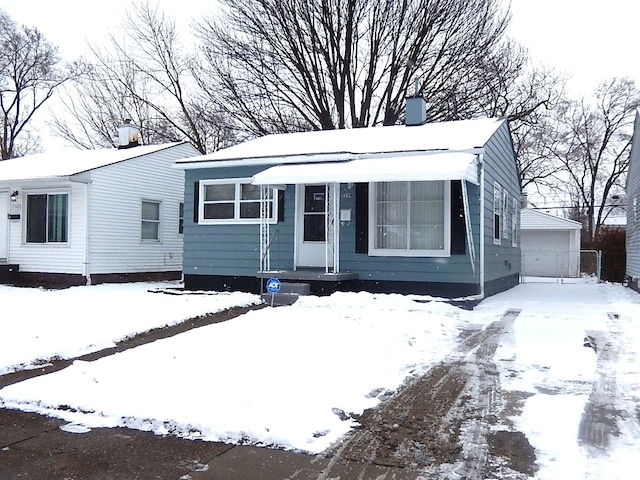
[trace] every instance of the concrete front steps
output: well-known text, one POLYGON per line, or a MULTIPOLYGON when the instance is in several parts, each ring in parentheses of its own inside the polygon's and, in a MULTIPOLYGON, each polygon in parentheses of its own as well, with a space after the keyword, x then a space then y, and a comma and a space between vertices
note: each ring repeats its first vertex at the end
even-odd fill
POLYGON ((281 282, 280 290, 276 293, 262 293, 261 297, 264 302, 275 306, 290 305, 296 302, 299 296, 306 296, 310 295, 310 284, 306 283, 292 282, 281 282))

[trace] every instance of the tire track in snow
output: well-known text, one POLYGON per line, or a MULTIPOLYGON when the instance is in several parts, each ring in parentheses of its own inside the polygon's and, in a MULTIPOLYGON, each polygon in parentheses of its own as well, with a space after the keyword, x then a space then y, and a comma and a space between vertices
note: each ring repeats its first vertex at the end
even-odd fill
MULTIPOLYGON (((615 404, 617 392, 617 371, 616 366, 620 351, 620 342, 617 338, 617 328, 607 331, 588 331, 585 342, 589 342, 596 352, 598 377, 595 382, 581 419, 578 437, 581 444, 605 450, 609 445, 611 437, 619 434, 617 420, 623 413, 615 408, 615 404)), ((609 319, 614 323, 619 317, 617 313, 607 313, 609 319)))
POLYGON ((345 461, 362 463, 364 472, 371 465, 402 468, 415 472, 417 478, 439 478, 440 465, 455 465, 454 478, 483 479, 489 451, 486 436, 488 432, 488 419, 496 413, 496 400, 499 394, 499 376, 493 357, 504 335, 512 331, 512 325, 521 310, 509 310, 497 321, 463 339, 458 348, 444 360, 433 367, 425 374, 408 382, 393 397, 358 417, 360 427, 350 434, 337 450, 330 452, 331 460, 323 478, 331 478, 331 465, 345 461), (460 445, 461 431, 464 426, 464 430, 465 445, 460 445))

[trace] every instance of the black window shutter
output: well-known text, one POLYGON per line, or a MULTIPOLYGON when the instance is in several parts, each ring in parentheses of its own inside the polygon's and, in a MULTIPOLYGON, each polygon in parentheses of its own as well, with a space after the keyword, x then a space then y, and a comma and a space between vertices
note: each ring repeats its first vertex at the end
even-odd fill
POLYGON ((356 195, 355 218, 356 233, 355 250, 356 253, 368 253, 368 226, 369 196, 368 191, 369 187, 369 183, 356 183, 356 195))
POLYGON ((197 224, 199 220, 199 181, 195 181, 197 182, 194 182, 194 193, 193 214, 193 220, 195 224, 197 224))
POLYGON ((466 230, 464 205, 461 181, 456 180, 451 182, 451 254, 465 255, 466 251, 466 230))
POLYGON ((277 221, 279 222, 283 222, 284 220, 284 207, 285 191, 283 190, 278 190, 278 204, 277 221))

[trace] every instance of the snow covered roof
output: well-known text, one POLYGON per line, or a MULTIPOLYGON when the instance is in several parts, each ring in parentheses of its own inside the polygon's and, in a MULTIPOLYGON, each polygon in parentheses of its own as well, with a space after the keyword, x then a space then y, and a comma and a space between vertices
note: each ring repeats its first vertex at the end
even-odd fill
POLYGON ((38 154, 0 161, 0 182, 22 180, 66 177, 156 152, 181 144, 179 143, 167 143, 169 144, 140 146, 124 149, 72 150, 38 154))
POLYGON ((253 176, 253 183, 260 185, 272 185, 298 183, 353 182, 443 180, 462 179, 478 184, 477 156, 470 153, 451 152, 395 157, 383 157, 354 160, 343 162, 317 163, 307 163, 291 165, 280 165, 269 168, 253 176))
POLYGON ((274 158, 283 159, 287 157, 286 163, 323 160, 330 156, 334 160, 351 160, 384 154, 396 153, 446 151, 466 151, 482 148, 505 120, 501 119, 477 119, 431 123, 418 126, 393 126, 319 131, 269 135, 255 139, 206 155, 177 160, 175 164, 185 169, 215 166, 202 164, 242 160, 245 165, 247 160, 253 159, 255 163, 263 163, 266 158, 272 163, 274 158))
POLYGON ((581 230, 583 226, 579 222, 555 216, 541 211, 529 209, 521 209, 521 230, 581 230))

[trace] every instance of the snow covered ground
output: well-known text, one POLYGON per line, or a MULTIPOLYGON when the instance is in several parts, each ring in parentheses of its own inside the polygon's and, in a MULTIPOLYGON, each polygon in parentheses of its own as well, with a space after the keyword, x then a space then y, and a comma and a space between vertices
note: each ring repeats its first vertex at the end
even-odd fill
POLYGON ((34 288, 17 288, 0 285, 0 374, 5 373, 53 358, 70 358, 111 347, 120 340, 151 329, 175 324, 200 315, 218 312, 233 306, 259 303, 259 296, 240 293, 211 295, 165 295, 149 292, 155 289, 178 288, 178 282, 161 283, 107 284, 86 287, 76 287, 60 290, 50 290, 34 288))
MULTIPOLYGON (((522 412, 510 419, 514 426, 498 425, 493 428, 516 428, 525 434, 536 450, 539 479, 627 479, 635 468, 640 450, 640 367, 636 353, 640 345, 640 295, 620 285, 585 282, 577 284, 526 283, 484 301, 471 312, 441 302, 417 303, 407 296, 338 293, 328 297, 304 297, 292 306, 254 310, 233 320, 204 327, 91 362, 77 362, 63 370, 0 389, 0 405, 64 417, 76 429, 104 426, 125 426, 197 438, 268 445, 320 453, 347 433, 355 424, 341 412, 358 413, 379 403, 385 392, 395 391, 407 377, 423 373, 457 348, 462 330, 485 327, 511 309, 522 310, 493 358, 499 367, 502 390, 523 394, 522 412), (615 435, 605 439, 592 435, 584 425, 608 427, 615 435), (585 423, 585 412, 610 412, 603 426, 599 417, 585 423), (593 337, 600 354, 582 344, 586 335, 593 337)), ((149 284, 82 287, 53 291, 0 287, 0 304, 12 314, 0 318, 0 372, 53 356, 70 357, 106 346, 133 333, 227 307, 255 302, 257 297, 244 294, 174 296, 148 292, 149 284)))

